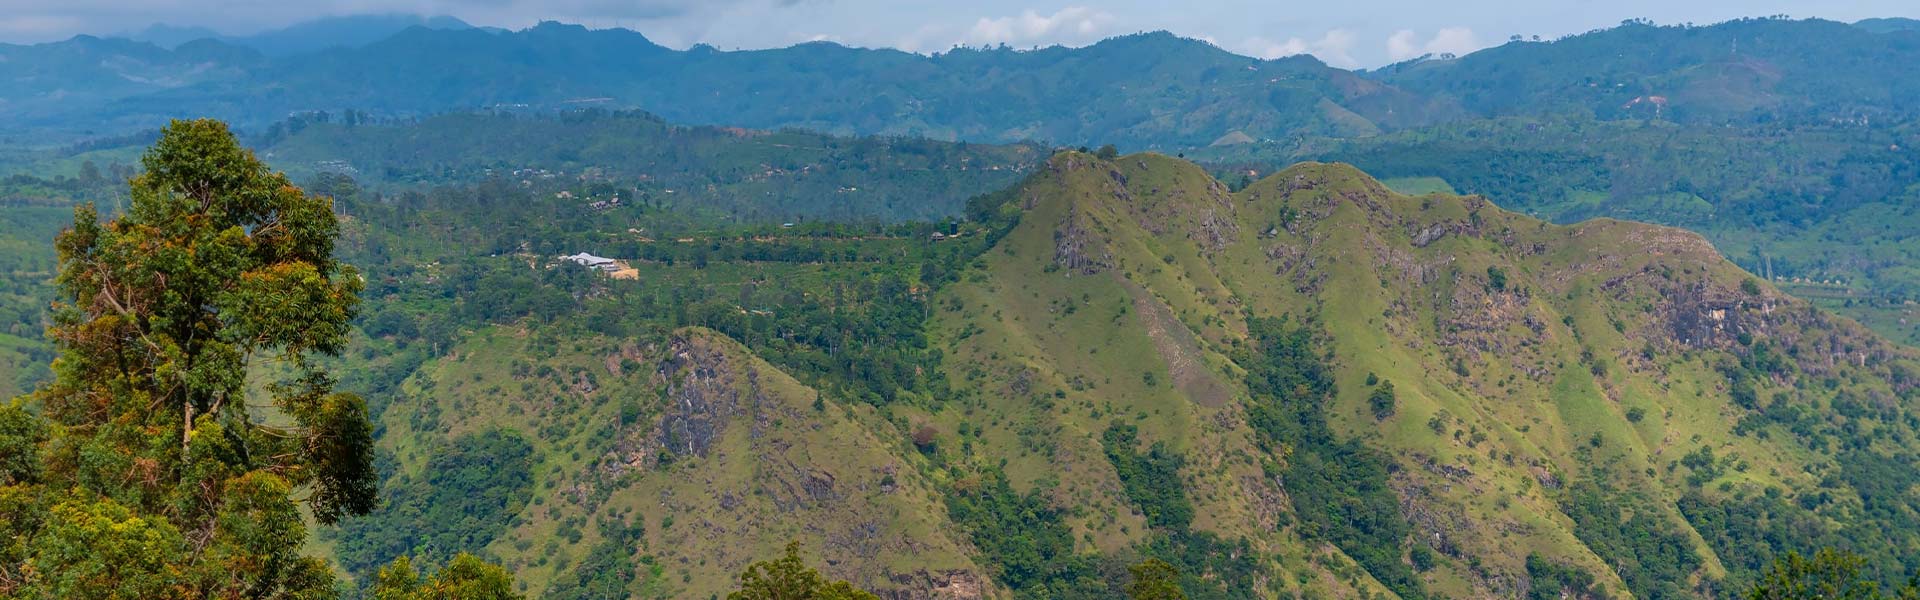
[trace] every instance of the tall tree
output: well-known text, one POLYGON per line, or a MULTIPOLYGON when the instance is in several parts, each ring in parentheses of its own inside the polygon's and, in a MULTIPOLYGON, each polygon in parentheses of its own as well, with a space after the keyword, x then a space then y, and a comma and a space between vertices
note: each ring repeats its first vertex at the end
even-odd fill
POLYGON ((1864 573, 1866 561, 1850 551, 1824 548, 1808 559, 1793 551, 1779 557, 1747 594, 1750 600, 1920 600, 1920 577, 1913 580, 1889 594, 1881 592, 1879 583, 1864 573))
POLYGON ((1187 597, 1178 585, 1179 575, 1177 569, 1165 561, 1155 558, 1149 558, 1128 568, 1133 580, 1125 587, 1129 600, 1186 600, 1187 597))
POLYGON ((782 557, 778 559, 753 563, 740 575, 741 589, 728 595, 728 600, 879 600, 874 594, 856 588, 846 581, 829 581, 817 571, 805 565, 799 554, 800 543, 796 541, 788 544, 782 557))
POLYGON ((423 580, 406 556, 399 557, 389 565, 380 569, 369 594, 372 600, 519 600, 524 597, 513 591, 513 579, 503 568, 488 563, 470 554, 461 553, 438 571, 423 580))
POLYGON ((362 399, 332 390, 332 378, 310 358, 338 352, 345 343, 362 283, 355 271, 332 256, 338 225, 329 199, 308 195, 239 146, 223 123, 202 120, 172 122, 141 160, 145 172, 130 181, 131 203, 126 214, 103 223, 92 205, 77 208, 74 225, 57 238, 60 293, 50 337, 60 349, 53 381, 30 398, 7 405, 5 457, 0 457, 0 508, 9 516, 0 533, 16 541, 0 550, 0 595, 72 598, 320 598, 334 595, 333 577, 322 561, 298 554, 306 532, 296 495, 323 524, 374 508, 377 480, 372 466, 371 431, 362 399), (248 383, 250 373, 270 371, 288 375, 260 391, 248 383), (28 402, 38 406, 45 429, 18 424, 28 402))

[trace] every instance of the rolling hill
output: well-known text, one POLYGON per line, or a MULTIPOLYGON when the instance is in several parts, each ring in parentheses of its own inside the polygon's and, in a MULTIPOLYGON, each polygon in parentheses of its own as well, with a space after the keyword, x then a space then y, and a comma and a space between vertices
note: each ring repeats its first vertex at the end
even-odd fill
POLYGON ((1369 73, 1372 77, 1410 92, 1451 100, 1480 116, 1563 114, 1574 110, 1601 118, 1661 118, 1687 123, 1815 122, 1907 120, 1919 112, 1911 78, 1897 75, 1920 56, 1920 36, 1896 26, 1850 25, 1829 20, 1740 19, 1707 26, 1680 25, 1660 26, 1640 21, 1548 42, 1517 41, 1450 60, 1416 60, 1369 73))
MULTIPOLYGON (((645 260, 633 281, 528 266, 529 256, 478 257, 396 272, 370 262, 368 337, 345 357, 350 386, 376 399, 390 508, 321 536, 321 545, 353 574, 404 549, 481 550, 513 568, 529 591, 557 597, 706 595, 745 564, 796 538, 825 560, 825 572, 894 597, 1108 597, 1125 581, 1124 565, 1150 555, 1177 565, 1192 598, 1378 595, 1398 597, 1717 597, 1743 588, 1775 554, 1821 546, 1848 547, 1870 558, 1877 577, 1895 581, 1915 569, 1914 436, 1920 355, 1757 281, 1687 231, 1602 219, 1563 227, 1503 210, 1478 197, 1398 194, 1347 165, 1302 163, 1232 192, 1199 167, 1164 156, 1061 153, 1019 186, 969 203, 978 220, 953 239, 775 233, 646 242, 619 255, 668 257, 707 244, 709 261, 645 260), (434 498, 499 498, 416 538, 396 527, 440 505, 434 498), (748 250, 810 240, 846 248, 861 260, 747 259, 748 250)), ((381 235, 364 212, 347 240, 381 235)))
POLYGON ((1246 171, 1268 172, 1302 160, 1347 161, 1396 184, 1430 185, 1488 197, 1508 208, 1564 224, 1601 216, 1684 227, 1702 234, 1737 263, 1827 307, 1865 322, 1892 339, 1920 344, 1920 321, 1909 301, 1920 299, 1920 272, 1914 271, 1917 192, 1914 182, 1920 168, 1916 131, 1912 126, 1767 126, 1731 127, 1647 121, 1506 117, 1471 121, 1359 139, 1248 145, 1189 152, 1232 180, 1246 171))

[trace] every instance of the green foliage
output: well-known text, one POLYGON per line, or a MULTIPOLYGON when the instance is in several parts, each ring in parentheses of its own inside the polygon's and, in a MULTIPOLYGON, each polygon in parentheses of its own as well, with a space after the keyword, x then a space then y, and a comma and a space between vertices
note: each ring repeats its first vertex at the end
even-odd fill
POLYGON ((1526 559, 1526 572, 1531 585, 1527 594, 1528 600, 1562 600, 1570 598, 1605 598, 1596 587, 1595 577, 1583 569, 1549 560, 1536 553, 1530 553, 1526 559))
POLYGON ((1774 561, 1791 553, 1811 554, 1823 548, 1843 549, 1871 562, 1871 573, 1883 582, 1895 582, 1910 572, 1920 572, 1914 556, 1902 549, 1911 541, 1911 529, 1876 519, 1845 519, 1835 512, 1831 492, 1822 490, 1791 499, 1777 492, 1719 497, 1700 491, 1691 492, 1678 503, 1688 521, 1722 560, 1729 572, 1721 588, 1739 590, 1751 588, 1774 561))
POLYGON ((1864 560, 1849 552, 1823 548, 1808 559, 1797 553, 1789 553, 1777 559, 1756 584, 1745 595, 1752 600, 1876 600, 1897 598, 1901 600, 1920 598, 1920 580, 1910 582, 1890 595, 1883 593, 1878 583, 1863 576, 1864 560))
POLYGON ((1220 600, 1258 597, 1265 559, 1245 539, 1231 540, 1223 539, 1210 532, 1194 531, 1155 532, 1143 551, 1145 555, 1170 563, 1179 574, 1179 585, 1184 594, 1197 600, 1220 600))
POLYGON ((1840 455, 1838 476, 1828 478, 1822 489, 1804 490, 1791 497, 1774 489, 1762 494, 1713 495, 1701 490, 1690 493, 1678 503, 1689 522, 1721 557, 1730 572, 1725 586, 1740 590, 1756 582, 1772 562, 1794 552, 1806 556, 1824 548, 1841 549, 1851 557, 1866 561, 1864 576, 1891 585, 1920 570, 1920 557, 1912 552, 1920 527, 1907 490, 1919 476, 1912 455, 1887 456, 1873 451, 1859 450, 1840 455), (1858 505, 1840 501, 1850 493, 1860 498, 1858 505))
MULTIPOLYGON (((543 593, 543 597, 555 600, 591 600, 629 596, 629 588, 642 576, 636 565, 637 546, 641 541, 644 532, 640 522, 629 526, 603 520, 600 524, 602 540, 587 553, 584 559, 571 567, 570 573, 558 579, 543 593)), ((651 557, 642 557, 642 560, 651 561, 651 557)))
MULTIPOLYGON (((1126 570, 1111 557, 1075 553, 1073 534, 1060 511, 1052 507, 1039 488, 1022 495, 1013 491, 1000 471, 991 469, 979 479, 968 479, 947 495, 948 515, 965 530, 980 549, 984 564, 995 570, 996 580, 1010 587, 1018 598, 1111 598, 1125 591, 1126 570)), ((1172 567, 1182 593, 1194 598, 1217 599, 1252 597, 1255 591, 1259 558, 1245 540, 1226 542, 1210 533, 1187 531, 1183 525, 1178 529, 1158 528, 1141 552, 1172 567)), ((1184 495, 1176 500, 1184 505, 1184 495)))
POLYGON ((1078 590, 1093 598, 1112 588, 1096 573, 1094 557, 1075 554, 1072 531, 1064 522, 1063 516, 1037 489, 1023 494, 1014 492, 1001 471, 991 469, 980 478, 955 487, 946 497, 949 517, 966 531, 988 565, 995 570, 996 580, 1011 588, 1019 598, 1045 598, 1070 590, 1078 590))
POLYGON ((799 555, 800 545, 797 541, 788 543, 782 558, 750 564, 740 575, 740 589, 727 595, 728 600, 879 600, 874 594, 856 588, 844 580, 829 581, 817 571, 805 565, 799 555))
POLYGON ((1179 471, 1185 460, 1162 443, 1155 443, 1144 456, 1137 451, 1137 427, 1115 420, 1102 435, 1105 451, 1128 496, 1144 515, 1151 526, 1184 532, 1193 518, 1193 507, 1187 497, 1179 471))
POLYGON ((16 400, 0 405, 0 486, 24 485, 38 482, 43 471, 37 456, 39 447, 48 439, 49 433, 45 423, 27 411, 22 402, 16 400))
POLYGON ((370 515, 344 520, 338 527, 321 531, 323 538, 336 542, 335 556, 349 572, 366 576, 401 555, 436 564, 451 560, 456 554, 478 552, 508 528, 514 515, 528 502, 532 485, 532 445, 516 432, 495 429, 459 437, 429 457, 421 475, 393 474, 386 483, 388 502, 370 515))
POLYGON ((1368 405, 1371 413, 1376 420, 1383 420, 1395 414, 1397 407, 1397 396, 1391 381, 1384 381, 1369 394, 1368 405))
POLYGON ((510 574, 501 567, 487 563, 473 555, 462 552, 433 574, 423 579, 412 566, 409 557, 401 556, 377 572, 368 595, 373 600, 520 600, 524 597, 513 590, 513 580, 510 574))
POLYGON ((1703 562, 1682 530, 1659 516, 1659 512, 1644 507, 1646 501, 1626 493, 1612 493, 1592 481, 1579 481, 1565 489, 1561 508, 1575 524, 1574 532, 1587 547, 1612 565, 1635 595, 1641 597, 1679 597, 1687 595, 1689 578, 1703 562))
POLYGON ((1133 580, 1126 587, 1127 597, 1131 600, 1186 600, 1187 596, 1181 590, 1178 584, 1179 572, 1170 564, 1157 558, 1149 558, 1128 568, 1133 580))
POLYGON ((332 256, 337 224, 328 201, 307 195, 240 148, 223 123, 176 120, 141 159, 146 172, 132 179, 129 212, 103 224, 90 204, 76 210, 73 226, 58 237, 60 296, 51 336, 62 354, 52 382, 30 398, 41 414, 30 417, 15 403, 0 414, 0 463, 6 471, 10 543, 0 555, 10 594, 71 598, 276 596, 296 598, 331 597, 334 579, 321 561, 299 554, 307 532, 292 490, 305 486, 313 515, 321 521, 364 511, 374 504, 367 417, 357 399, 331 392, 332 379, 310 361, 341 349, 357 302, 358 274, 332 256), (245 384, 253 356, 276 355, 296 376, 269 386, 266 395, 280 417, 270 424, 247 414, 262 398, 245 384))
POLYGON ((1333 382, 1321 334, 1308 324, 1294 324, 1283 318, 1257 318, 1249 322, 1249 332, 1256 341, 1256 354, 1246 357, 1250 390, 1254 392, 1248 418, 1267 448, 1288 452, 1282 477, 1305 535, 1330 541, 1402 597, 1423 597, 1421 586, 1402 556, 1412 530, 1387 482, 1392 463, 1385 455, 1354 440, 1337 440, 1327 423, 1326 406, 1333 396, 1333 382))

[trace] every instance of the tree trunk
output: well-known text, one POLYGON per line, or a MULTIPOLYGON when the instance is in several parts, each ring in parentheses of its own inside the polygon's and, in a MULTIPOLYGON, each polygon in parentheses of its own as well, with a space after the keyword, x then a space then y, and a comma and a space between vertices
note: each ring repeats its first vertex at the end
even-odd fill
POLYGON ((184 409, 184 417, 181 443, 182 449, 181 459, 183 464, 187 461, 194 416, 194 409, 193 402, 189 400, 183 403, 184 409))

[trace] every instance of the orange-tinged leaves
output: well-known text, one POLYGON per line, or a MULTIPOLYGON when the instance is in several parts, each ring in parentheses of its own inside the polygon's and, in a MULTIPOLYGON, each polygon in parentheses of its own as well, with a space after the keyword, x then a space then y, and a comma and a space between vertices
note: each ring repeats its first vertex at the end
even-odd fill
MULTIPOLYGON (((50 424, 45 442, 36 442, 43 492, 72 499, 25 542, 48 596, 96 598, 175 597, 191 586, 196 597, 229 597, 255 593, 300 595, 331 590, 333 581, 322 564, 296 555, 305 532, 283 473, 331 486, 327 511, 359 514, 373 505, 372 470, 352 443, 326 455, 301 451, 309 430, 326 431, 325 440, 365 440, 365 405, 356 401, 328 403, 324 424, 308 415, 294 431, 266 431, 246 415, 248 359, 276 353, 303 370, 312 368, 305 354, 336 351, 345 343, 361 282, 331 255, 337 227, 330 200, 308 196, 237 143, 224 125, 213 121, 175 121, 141 160, 146 172, 133 179, 127 214, 102 224, 93 206, 76 209, 74 226, 59 237, 61 302, 48 333, 60 351, 53 379, 35 398, 50 424), (96 556, 80 549, 104 546, 96 556)), ((331 378, 306 370, 316 398, 330 395, 331 378)))

